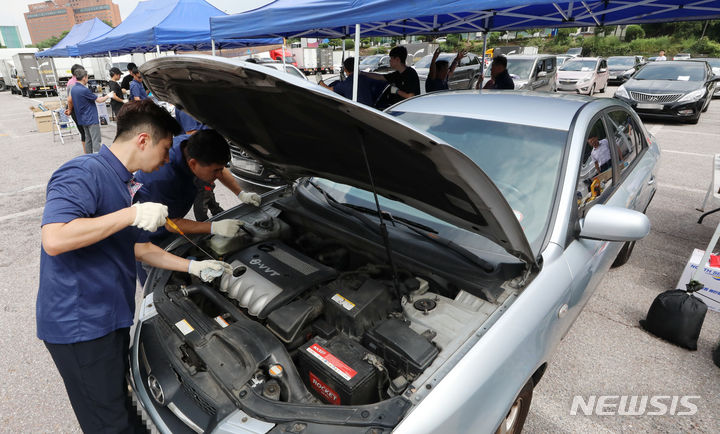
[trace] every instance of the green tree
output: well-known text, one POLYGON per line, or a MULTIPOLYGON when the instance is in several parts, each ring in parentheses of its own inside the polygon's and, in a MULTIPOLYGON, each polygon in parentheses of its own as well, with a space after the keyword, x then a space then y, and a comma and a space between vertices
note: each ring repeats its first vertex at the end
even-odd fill
POLYGON ((645 37, 645 32, 641 25, 628 25, 625 31, 625 41, 630 42, 636 39, 643 38, 645 37))
POLYGON ((110 21, 108 20, 102 20, 103 24, 104 23, 112 28, 114 28, 114 27, 110 21))
POLYGON ((69 32, 70 31, 64 31, 58 36, 53 36, 34 45, 34 47, 38 48, 39 49, 43 49, 52 47, 55 45, 66 36, 69 32))

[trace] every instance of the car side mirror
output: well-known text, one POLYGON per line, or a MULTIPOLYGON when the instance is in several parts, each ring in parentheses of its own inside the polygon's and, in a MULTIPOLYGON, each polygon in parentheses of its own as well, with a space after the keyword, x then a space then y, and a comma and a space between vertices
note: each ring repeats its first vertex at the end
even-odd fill
POLYGON ((607 72, 607 68, 602 68, 598 69, 598 72, 601 73, 607 72))
POLYGON ((537 78, 542 78, 547 76, 547 72, 543 71, 541 71, 537 73, 537 78))
POLYGON ((581 223, 580 238, 608 241, 636 241, 645 237, 650 232, 650 222, 646 215, 640 212, 624 208, 598 204, 590 208, 581 223))

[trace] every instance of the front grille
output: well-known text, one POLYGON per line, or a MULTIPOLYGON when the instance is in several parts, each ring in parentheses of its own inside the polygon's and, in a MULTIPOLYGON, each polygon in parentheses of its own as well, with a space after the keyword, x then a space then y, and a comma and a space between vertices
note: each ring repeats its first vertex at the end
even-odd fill
POLYGON ((560 84, 574 84, 578 81, 576 80, 559 80, 560 84))
POLYGON ((652 94, 630 91, 630 96, 632 100, 639 102, 664 103, 669 103, 677 101, 683 94, 652 94))
POLYGON ((191 385, 187 383, 179 373, 173 368, 172 368, 177 378, 181 384, 182 389, 189 397, 193 399, 198 406, 205 412, 210 415, 216 415, 216 409, 209 400, 205 398, 202 394, 197 392, 191 385))

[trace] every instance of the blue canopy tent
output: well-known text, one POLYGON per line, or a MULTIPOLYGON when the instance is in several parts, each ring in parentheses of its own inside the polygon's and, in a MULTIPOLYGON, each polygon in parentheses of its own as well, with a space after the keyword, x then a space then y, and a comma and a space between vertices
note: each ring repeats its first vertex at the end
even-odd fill
POLYGON ((277 0, 260 8, 235 15, 217 16, 210 19, 211 34, 213 38, 224 39, 256 37, 323 37, 340 38, 354 36, 356 23, 362 36, 394 36, 496 31, 546 27, 579 27, 713 19, 720 17, 720 0, 620 0, 551 2, 546 0, 453 0, 449 1, 419 0, 401 2, 389 0, 277 0))
MULTIPOLYGON (((508 0, 410 0, 401 2, 389 0, 276 0, 264 6, 241 14, 211 17, 210 24, 212 37, 219 39, 280 36, 285 37, 355 38, 355 57, 359 55, 359 36, 395 36, 476 32, 485 32, 485 43, 488 31, 511 30, 545 27, 579 27, 712 19, 720 17, 720 0, 612 0, 590 1, 508 0)), ((353 95, 356 95, 357 81, 353 81, 353 95)), ((359 62, 355 62, 355 74, 357 74, 359 62)))
POLYGON ((139 2, 137 6, 123 22, 109 32, 95 39, 83 41, 78 47, 81 56, 103 56, 110 52, 117 54, 157 51, 191 51, 221 48, 239 47, 282 43, 281 39, 273 38, 245 39, 237 38, 227 41, 221 38, 213 42, 210 37, 209 18, 226 14, 203 0, 150 0, 139 2))
POLYGON ((37 58, 48 57, 75 57, 79 56, 78 44, 84 41, 96 38, 110 31, 113 28, 96 18, 91 19, 73 26, 66 36, 54 46, 46 50, 40 51, 35 54, 37 58))

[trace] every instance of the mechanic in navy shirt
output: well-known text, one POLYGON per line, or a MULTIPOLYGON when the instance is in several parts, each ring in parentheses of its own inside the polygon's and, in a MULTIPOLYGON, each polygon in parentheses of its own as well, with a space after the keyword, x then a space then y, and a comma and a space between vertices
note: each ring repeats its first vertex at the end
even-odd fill
POLYGON ((114 94, 112 92, 105 96, 98 96, 87 87, 88 79, 87 71, 83 68, 77 68, 74 75, 78 82, 71 88, 71 96, 78 123, 78 127, 83 129, 85 133, 85 139, 84 150, 86 154, 98 152, 102 143, 98 112, 96 103, 103 103, 114 94))
MULTIPOLYGON (((373 107, 376 100, 385 85, 383 83, 373 80, 366 76, 361 74, 358 84, 358 90, 357 101, 363 104, 373 107)), ((345 80, 337 82, 331 87, 320 81, 319 84, 352 101, 353 85, 354 58, 351 57, 344 60, 343 65, 346 77, 345 80)))
MULTIPOLYGON (((226 166, 230 159, 230 149, 226 140, 215 130, 203 129, 196 132, 175 137, 173 145, 169 152, 169 163, 152 173, 138 171, 134 178, 144 186, 134 197, 134 203, 153 202, 161 203, 168 206, 168 216, 185 234, 208 233, 230 237, 237 235, 243 222, 235 219, 230 219, 211 222, 201 222, 185 219, 195 200, 197 191, 196 178, 211 184, 217 179, 235 194, 241 202, 247 202, 259 207, 261 203, 261 196, 255 193, 244 192, 229 170, 226 166)), ((175 230, 166 225, 150 235, 150 241, 159 245, 163 244, 175 230)), ((147 273, 139 263, 137 271, 140 282, 144 285, 147 273)))
POLYGON ((384 80, 392 85, 390 92, 390 102, 393 104, 403 100, 421 94, 420 83, 417 72, 411 67, 407 67, 405 63, 407 58, 407 49, 402 46, 396 46, 389 52, 390 60, 390 67, 395 71, 386 75, 375 73, 362 73, 366 76, 378 80, 384 80))
POLYGON ((130 82, 130 88, 129 99, 130 101, 137 100, 143 100, 148 97, 147 92, 144 87, 142 81, 142 76, 136 67, 131 72, 134 79, 130 82))
POLYGON ((48 184, 41 233, 42 242, 39 283, 36 307, 37 334, 49 351, 62 377, 71 403, 81 428, 85 433, 130 432, 142 426, 134 411, 128 411, 126 376, 128 371, 129 329, 133 322, 135 305, 135 260, 139 259, 154 266, 200 276, 206 279, 232 269, 229 265, 218 261, 189 261, 171 254, 148 242, 146 235, 166 223, 167 207, 157 203, 131 204, 133 195, 140 186, 134 182, 132 172, 140 169, 150 173, 167 161, 172 136, 179 128, 175 120, 163 109, 150 101, 126 103, 118 114, 116 138, 110 148, 103 146, 99 153, 81 156, 66 163, 53 174, 48 184))

